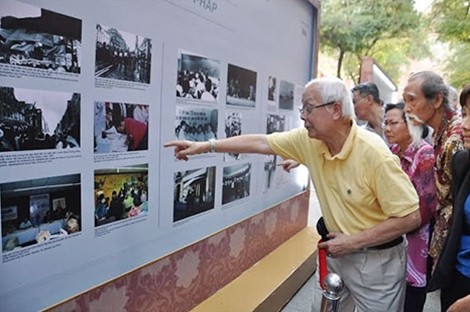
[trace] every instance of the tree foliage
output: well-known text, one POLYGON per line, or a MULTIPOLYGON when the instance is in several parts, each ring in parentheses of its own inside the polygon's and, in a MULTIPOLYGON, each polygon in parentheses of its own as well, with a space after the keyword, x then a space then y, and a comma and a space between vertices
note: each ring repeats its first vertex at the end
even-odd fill
POLYGON ((438 38, 443 41, 450 43, 452 53, 450 57, 447 61, 446 67, 449 81, 452 85, 458 88, 462 87, 470 82, 470 18, 470 1, 454 0, 437 0, 433 3, 432 12, 430 16, 430 20, 434 30, 438 34, 438 38))
MULTIPOLYGON (((396 71, 398 64, 404 60, 403 54, 410 51, 410 47, 416 42, 411 40, 416 31, 420 29, 420 17, 413 7, 413 0, 323 0, 322 5, 322 11, 320 31, 321 49, 325 51, 336 52, 338 61, 337 72, 338 77, 344 72, 356 81, 359 73, 359 67, 361 56, 381 57, 386 62, 380 66, 388 72, 392 71, 387 67, 396 71), (384 50, 390 52, 384 54, 384 50)), ((412 49, 416 52, 421 49, 412 49)))

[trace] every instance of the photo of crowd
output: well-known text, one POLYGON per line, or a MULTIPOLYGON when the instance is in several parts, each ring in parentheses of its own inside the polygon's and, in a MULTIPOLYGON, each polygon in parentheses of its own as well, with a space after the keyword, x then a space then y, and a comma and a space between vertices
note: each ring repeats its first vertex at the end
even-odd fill
POLYGON ((80 148, 80 94, 41 90, 24 89, 20 88, 0 87, 0 152, 53 149, 80 148))
MULTIPOLYGON (((226 112, 225 123, 225 137, 228 138, 241 135, 242 133, 242 113, 238 112, 230 111, 232 112, 226 112)), ((240 154, 236 153, 225 153, 224 156, 224 160, 226 161, 232 159, 240 159, 240 154)))
POLYGON ((224 167, 223 172, 223 179, 222 204, 227 204, 234 201, 244 198, 250 195, 251 166, 251 164, 247 163, 246 164, 236 165, 224 167))
POLYGON ((194 108, 190 108, 176 107, 175 138, 179 140, 188 140, 201 142, 217 138, 218 116, 218 109, 194 108))
POLYGON ((1 202, 2 248, 3 252, 18 250, 25 247, 48 242, 81 231, 81 183, 79 174, 58 176, 0 184, 1 202))
POLYGON ((214 208, 215 181, 216 167, 210 167, 176 172, 174 175, 174 208, 173 221, 176 222, 212 209, 214 208))
POLYGON ((95 76, 98 77, 150 84, 151 52, 152 47, 150 39, 140 36, 115 29, 101 24, 96 24, 96 49, 95 76))
POLYGON ((0 23, 0 63, 41 69, 59 72, 80 73, 81 65, 81 44, 82 20, 51 11, 14 1, 8 0, 2 0, 0 7, 1 18, 0 23))
POLYGON ((279 103, 279 107, 280 109, 293 110, 294 104, 294 84, 286 81, 281 80, 280 82, 279 103))
POLYGON ((149 106, 140 104, 132 104, 113 102, 100 102, 96 101, 94 107, 94 149, 95 153, 107 153, 133 151, 140 151, 148 149, 148 134, 149 106))
POLYGON ((217 102, 219 93, 220 73, 220 61, 211 59, 197 55, 184 52, 180 50, 178 58, 178 66, 176 90, 176 96, 180 98, 193 99, 210 102, 217 102))
POLYGON ((95 208, 94 214, 95 218, 95 227, 125 219, 131 218, 147 214, 148 210, 148 164, 137 165, 115 168, 103 169, 95 170, 94 178, 95 208))
POLYGON ((226 104, 231 105, 249 107, 255 107, 256 99, 256 89, 257 73, 253 71, 240 67, 228 63, 227 91, 227 95, 226 104))

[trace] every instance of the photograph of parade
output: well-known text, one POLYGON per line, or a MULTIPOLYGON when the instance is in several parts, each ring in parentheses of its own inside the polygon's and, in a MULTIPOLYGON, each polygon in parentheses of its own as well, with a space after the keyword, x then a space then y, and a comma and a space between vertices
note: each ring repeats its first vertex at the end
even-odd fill
POLYGON ((173 221, 176 222, 209 210, 214 208, 215 180, 216 176, 216 166, 212 167, 208 167, 177 172, 174 175, 174 208, 173 221))
POLYGON ((281 80, 280 82, 279 103, 279 107, 280 109, 293 110, 294 104, 294 84, 286 81, 281 80))
POLYGON ((186 108, 177 106, 176 111, 175 136, 177 140, 188 140, 201 142, 206 141, 212 138, 217 139, 218 115, 218 109, 196 108, 186 108))
POLYGON ((2 250, 6 252, 20 249, 29 246, 53 241, 81 231, 81 183, 79 174, 56 176, 0 184, 1 204, 2 250))
POLYGON ((114 222, 147 214, 148 212, 148 164, 95 170, 94 174, 95 222, 95 227, 114 222))
POLYGON ((228 63, 227 91, 227 97, 226 102, 228 105, 232 105, 248 107, 255 107, 256 97, 256 89, 257 73, 253 71, 240 67, 228 63))
POLYGON ((148 135, 149 105, 133 104, 113 102, 104 102, 96 101, 94 104, 94 153, 106 153, 136 151, 148 150, 148 135))
POLYGON ((234 201, 239 200, 246 197, 250 195, 251 166, 250 162, 245 164, 236 165, 224 167, 223 172, 223 181, 222 200, 222 204, 227 204, 234 201))
POLYGON ((95 76, 97 77, 121 80, 150 84, 151 52, 152 47, 150 39, 100 24, 96 24, 96 29, 97 33, 96 38, 96 49, 95 76))
POLYGON ((210 102, 217 102, 218 98, 220 77, 220 61, 211 59, 199 55, 193 54, 179 50, 178 61, 178 68, 176 90, 176 96, 180 98, 193 99, 210 102))
POLYGON ((0 23, 0 63, 42 69, 59 72, 80 73, 81 68, 82 20, 15 1, 3 0, 0 3, 0 12, 1 16, 0 23))
MULTIPOLYGON (((226 138, 228 138, 241 135, 242 133, 242 113, 238 112, 230 111, 232 112, 226 112, 225 121, 225 130, 224 128, 226 138)), ((225 153, 224 156, 224 160, 226 161, 236 159, 236 160, 240 159, 241 155, 242 154, 234 153, 225 153)))
POLYGON ((56 149, 76 148, 80 147, 80 94, 52 91, 27 89, 4 87, 0 87, 0 152, 33 150, 56 149))

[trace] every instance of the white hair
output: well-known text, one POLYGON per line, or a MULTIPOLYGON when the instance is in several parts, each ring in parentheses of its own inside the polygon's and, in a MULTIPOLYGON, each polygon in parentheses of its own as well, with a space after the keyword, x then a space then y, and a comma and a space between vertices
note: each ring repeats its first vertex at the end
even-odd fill
POLYGON ((307 89, 313 88, 320 92, 320 96, 322 100, 322 103, 326 103, 330 102, 335 101, 341 102, 342 108, 342 112, 343 116, 352 119, 356 118, 353 104, 350 91, 346 85, 341 79, 334 77, 320 77, 322 78, 317 78, 310 81, 305 85, 306 92, 313 92, 307 89))

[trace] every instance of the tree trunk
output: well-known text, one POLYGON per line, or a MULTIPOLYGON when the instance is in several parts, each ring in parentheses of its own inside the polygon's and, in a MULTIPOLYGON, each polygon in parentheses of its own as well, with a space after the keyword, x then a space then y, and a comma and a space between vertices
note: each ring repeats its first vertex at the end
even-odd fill
POLYGON ((337 73, 337 77, 341 79, 341 70, 344 57, 345 53, 343 50, 340 50, 339 59, 338 57, 337 73))

